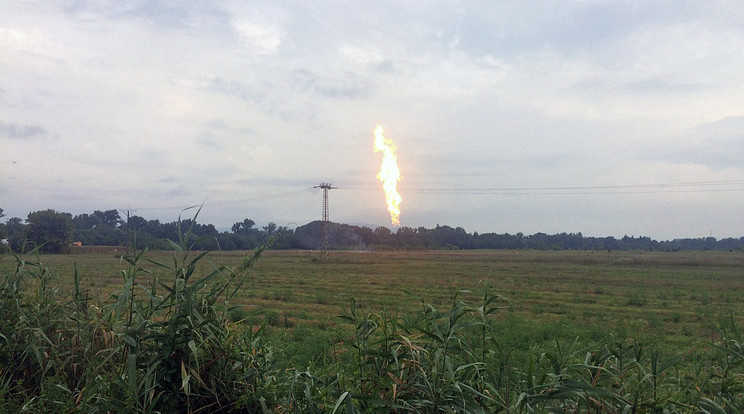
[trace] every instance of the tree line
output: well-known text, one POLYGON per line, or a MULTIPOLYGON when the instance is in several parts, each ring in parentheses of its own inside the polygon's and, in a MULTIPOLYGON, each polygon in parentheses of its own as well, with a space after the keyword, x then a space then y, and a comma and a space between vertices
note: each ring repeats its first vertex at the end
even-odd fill
MULTIPOLYGON (((657 241, 645 236, 603 237, 588 237, 578 233, 561 233, 555 234, 537 233, 530 235, 468 232, 461 227, 438 225, 434 228, 416 227, 400 227, 395 232, 384 226, 374 228, 338 223, 314 221, 293 229, 271 222, 259 228, 253 220, 246 218, 233 224, 230 231, 219 231, 214 225, 198 223, 191 219, 181 219, 165 223, 135 215, 120 216, 118 209, 74 215, 49 209, 29 213, 26 219, 13 217, 0 224, 0 237, 3 241, 2 250, 11 249, 18 252, 38 247, 44 253, 69 253, 73 244, 92 246, 126 246, 135 249, 168 249, 172 246, 167 240, 178 240, 179 228, 184 232, 190 229, 197 239, 191 248, 199 250, 249 250, 269 243, 272 249, 295 249, 318 250, 323 248, 323 239, 327 243, 325 247, 334 250, 398 250, 459 249, 526 249, 549 250, 654 250, 667 251, 690 250, 744 250, 744 237, 719 239, 713 237, 676 239, 668 241, 657 241)), ((0 207, 0 219, 6 216, 0 207)))

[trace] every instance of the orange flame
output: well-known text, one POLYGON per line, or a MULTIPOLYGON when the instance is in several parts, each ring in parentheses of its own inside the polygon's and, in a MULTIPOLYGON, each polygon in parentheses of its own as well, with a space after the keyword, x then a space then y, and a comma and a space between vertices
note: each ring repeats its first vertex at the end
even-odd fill
POLYGON ((399 220, 400 212, 399 205, 402 200, 401 196, 397 191, 397 182, 400 181, 400 172, 397 163, 396 148, 391 139, 384 138, 384 130, 382 126, 378 124, 373 132, 375 137, 374 148, 374 152, 383 152, 383 158, 380 171, 376 177, 383 183, 383 187, 386 197, 387 208, 390 213, 392 224, 397 227, 400 223, 399 220))

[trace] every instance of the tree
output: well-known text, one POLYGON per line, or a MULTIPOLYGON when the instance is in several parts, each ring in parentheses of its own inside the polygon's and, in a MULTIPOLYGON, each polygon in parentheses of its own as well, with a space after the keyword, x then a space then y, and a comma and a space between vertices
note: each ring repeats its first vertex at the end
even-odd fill
POLYGON ((59 212, 51 209, 29 213, 27 220, 28 226, 27 239, 37 245, 42 246, 40 251, 48 253, 65 253, 69 252, 69 247, 72 242, 73 229, 72 214, 59 212))
POLYGON ((273 234, 275 238, 274 242, 271 246, 272 249, 289 249, 297 247, 297 242, 294 231, 284 226, 278 226, 276 230, 273 234))
POLYGON ((155 246, 156 240, 153 235, 157 229, 157 225, 152 225, 153 221, 149 221, 142 217, 135 215, 131 215, 124 223, 123 221, 119 229, 111 229, 118 232, 121 236, 118 243, 125 243, 128 236, 129 240, 128 243, 136 249, 152 248, 155 246))
MULTIPOLYGON (((7 225, 0 223, 0 238, 4 239, 5 238, 7 237, 7 225)), ((5 214, 3 209, 1 207, 0 209, 0 218, 5 217, 5 214)))
POLYGON ((392 231, 387 227, 383 226, 379 226, 374 229, 373 233, 375 236, 375 240, 376 244, 381 245, 379 246, 386 245, 384 246, 394 247, 394 241, 392 237, 392 231))
POLYGON ((91 230, 96 228, 101 225, 101 220, 99 216, 94 215, 90 215, 86 213, 81 214, 73 216, 73 225, 76 230, 91 230))
POLYGON ((97 210, 92 214, 99 219, 101 224, 106 226, 115 228, 120 226, 123 222, 117 210, 111 210, 103 211, 97 210))
POLYGON ((22 219, 18 217, 14 217, 6 221, 7 234, 7 238, 9 239, 10 248, 16 251, 21 251, 25 242, 25 226, 22 219))
POLYGON ((617 250, 618 246, 618 242, 614 237, 610 236, 604 238, 603 247, 609 252, 613 250, 617 250))
POLYGON ((263 227, 263 230, 266 232, 267 236, 273 236, 277 230, 277 224, 273 222, 270 222, 267 224, 268 225, 263 227))
POLYGON ((233 233, 237 233, 248 234, 252 231, 255 224, 253 220, 246 218, 241 222, 237 222, 233 225, 231 229, 233 233))
POLYGON ((399 228, 396 235, 397 240, 398 248, 409 249, 414 248, 418 249, 421 248, 421 243, 418 237, 416 230, 410 227, 402 226, 404 227, 399 228))
POLYGON ((126 230, 126 225, 121 223, 116 210, 110 210, 103 212, 98 210, 89 215, 85 213, 74 216, 72 220, 74 230, 73 235, 74 241, 79 241, 86 245, 104 245, 108 246, 121 245, 125 243, 126 239, 125 235, 122 231, 126 230))

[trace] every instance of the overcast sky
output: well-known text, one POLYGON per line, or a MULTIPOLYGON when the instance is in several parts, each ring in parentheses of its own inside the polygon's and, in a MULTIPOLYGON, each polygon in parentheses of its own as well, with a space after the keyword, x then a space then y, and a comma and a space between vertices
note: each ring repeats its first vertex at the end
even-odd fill
POLYGON ((326 181, 339 188, 329 191, 331 221, 377 226, 390 224, 381 185, 375 178, 382 159, 373 150, 373 130, 379 122, 399 149, 401 226, 459 226, 470 232, 580 232, 588 236, 646 235, 661 240, 683 237, 744 237, 744 6, 740 0, 558 1, 345 1, 335 0, 263 1, 3 1, 0 5, 0 206, 10 218, 49 208, 74 214, 120 208, 152 220, 175 221, 183 207, 204 203, 199 220, 225 229, 245 218, 292 227, 321 218, 322 192, 312 187, 326 181))

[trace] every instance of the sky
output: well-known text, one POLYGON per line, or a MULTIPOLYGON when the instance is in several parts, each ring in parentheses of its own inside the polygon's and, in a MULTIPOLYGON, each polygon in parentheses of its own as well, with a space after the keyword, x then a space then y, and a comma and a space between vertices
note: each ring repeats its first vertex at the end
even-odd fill
POLYGON ((581 232, 586 236, 649 236, 660 241, 686 237, 743 237, 744 229, 744 7, 740 0, 422 1, 361 1, 315 0, 277 1, 4 0, 0 6, 0 205, 9 219, 47 208, 74 214, 113 209, 167 222, 194 216, 189 206, 202 205, 198 220, 225 229, 245 218, 292 228, 322 218, 322 190, 313 187, 329 181, 329 220, 366 226, 391 225, 381 184, 376 177, 382 157, 373 151, 373 131, 378 122, 396 145, 400 171, 401 225, 411 227, 447 225, 481 233, 581 232))

